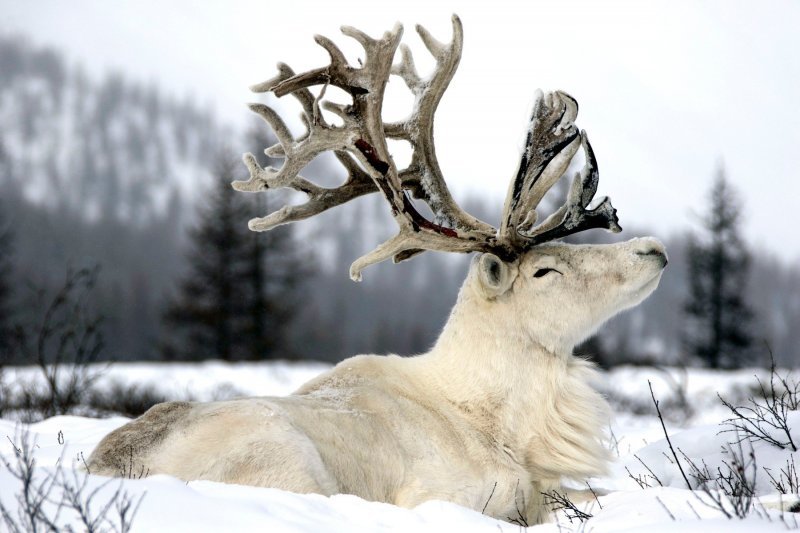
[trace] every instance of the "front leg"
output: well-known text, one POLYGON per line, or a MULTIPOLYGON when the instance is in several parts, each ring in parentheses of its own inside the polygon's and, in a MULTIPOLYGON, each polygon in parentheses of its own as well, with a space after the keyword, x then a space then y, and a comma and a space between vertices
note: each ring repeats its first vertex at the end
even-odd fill
POLYGON ((437 483, 437 487, 424 484, 417 480, 400 488, 396 493, 393 504, 406 508, 413 508, 427 501, 436 500, 451 502, 481 512, 484 503, 479 504, 478 489, 468 483, 460 485, 454 481, 450 484, 437 483), (461 487, 457 490, 453 490, 453 487, 461 487))

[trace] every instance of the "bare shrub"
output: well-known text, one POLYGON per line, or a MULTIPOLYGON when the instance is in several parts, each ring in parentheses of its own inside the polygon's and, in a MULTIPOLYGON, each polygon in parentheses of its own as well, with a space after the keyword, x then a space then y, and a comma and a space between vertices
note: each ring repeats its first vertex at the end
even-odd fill
POLYGON ((23 531, 35 533, 42 531, 59 531, 56 522, 61 509, 59 505, 53 515, 45 512, 44 507, 55 487, 56 479, 53 475, 40 478, 35 477, 35 459, 33 455, 33 449, 35 445, 31 440, 28 433, 24 432, 21 436, 11 441, 14 448, 15 460, 11 461, 4 458, 0 459, 5 467, 21 485, 18 491, 14 496, 18 504, 16 517, 0 499, 0 513, 6 526, 14 533, 23 531))
MULTIPOLYGON (((694 416, 695 411, 688 397, 688 383, 689 373, 687 367, 668 367, 655 365, 651 367, 663 376, 664 383, 669 387, 670 393, 667 397, 658 400, 662 415, 667 422, 684 425, 694 416)), ((654 413, 653 402, 636 397, 629 396, 613 388, 602 391, 611 406, 617 411, 621 411, 640 416, 648 416, 654 413)))
POLYGON ((544 504, 549 506, 555 511, 564 511, 564 514, 571 524, 576 521, 582 523, 593 517, 593 515, 581 509, 571 500, 566 492, 560 492, 556 490, 547 492, 543 492, 544 504))
MULTIPOLYGON (((711 471, 704 461, 699 464, 691 459, 681 450, 674 447, 667 431, 659 405, 652 388, 652 384, 648 382, 651 394, 673 462, 678 469, 688 489, 693 491, 703 504, 720 511, 729 519, 735 517, 742 519, 749 515, 754 508, 757 468, 755 454, 751 445, 746 453, 741 443, 746 439, 738 439, 732 444, 728 444, 725 451, 730 459, 722 461, 722 465, 711 471), (679 453, 688 469, 688 475, 682 464, 679 453), (690 482, 691 477, 694 483, 690 482)), ((637 477, 628 471, 630 477, 642 487, 648 486, 641 476, 637 477)), ((648 466, 637 457, 655 480, 661 485, 660 481, 648 466)))
POLYGON ((770 479, 770 482, 777 492, 784 495, 800 493, 800 481, 795 463, 793 454, 786 462, 786 466, 780 469, 776 476, 770 468, 764 467, 764 470, 770 479))
POLYGON ((121 415, 133 418, 141 415, 155 405, 170 400, 151 385, 127 385, 116 381, 102 389, 94 388, 87 393, 85 403, 86 407, 97 415, 105 416, 112 415, 121 415))
POLYGON ((800 403, 800 382, 778 374, 773 355, 770 351, 771 364, 769 381, 767 385, 756 375, 760 398, 749 397, 745 405, 735 406, 718 394, 720 400, 733 416, 722 423, 728 428, 722 431, 736 433, 739 440, 755 441, 761 440, 781 449, 798 450, 788 425, 788 413, 797 410, 800 403))
POLYGON ((23 324, 17 324, 14 330, 13 346, 16 360, 34 362, 41 370, 42 382, 25 383, 19 396, 14 399, 9 392, 5 391, 3 409, 21 411, 23 420, 31 421, 71 412, 84 401, 88 391, 103 372, 89 365, 96 361, 103 347, 103 337, 100 327, 103 319, 92 311, 89 302, 89 296, 97 281, 99 267, 67 272, 65 282, 55 294, 49 298, 43 289, 35 290, 35 297, 43 311, 41 316, 31 317, 23 324))
POLYGON ((14 460, 0 459, 5 467, 20 484, 18 491, 13 495, 18 507, 14 514, 0 498, 0 518, 11 533, 32 532, 49 532, 74 531, 70 525, 63 525, 61 518, 64 511, 75 513, 81 531, 92 533, 108 532, 128 533, 144 495, 137 499, 123 490, 122 483, 107 499, 100 498, 100 493, 113 479, 91 490, 88 486, 88 476, 73 469, 65 469, 60 459, 54 474, 48 474, 36 470, 36 460, 34 456, 36 445, 27 430, 21 430, 12 441, 14 452, 14 460))
POLYGON ((756 493, 756 481, 757 467, 755 454, 751 445, 746 450, 742 445, 742 440, 727 446, 725 450, 730 459, 722 461, 722 465, 711 471, 704 462, 699 465, 681 452, 689 468, 689 474, 696 482, 696 491, 704 496, 697 499, 707 506, 720 511, 728 518, 745 518, 755 509, 754 505, 756 493))
POLYGON ((519 490, 519 479, 515 491, 515 506, 516 516, 510 516, 506 518, 508 522, 526 528, 529 526, 524 510, 526 506, 525 498, 523 492, 519 490))
POLYGON ((659 486, 664 486, 661 480, 654 472, 638 455, 634 454, 634 456, 637 460, 647 471, 647 473, 645 473, 634 475, 628 467, 626 467, 626 471, 631 479, 636 482, 639 487, 643 489, 655 486, 650 482, 655 483, 659 486))

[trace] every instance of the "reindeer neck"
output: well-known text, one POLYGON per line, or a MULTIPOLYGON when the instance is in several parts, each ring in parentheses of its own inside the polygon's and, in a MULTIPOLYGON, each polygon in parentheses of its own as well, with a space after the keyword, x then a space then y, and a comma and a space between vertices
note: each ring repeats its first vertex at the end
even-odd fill
POLYGON ((438 340, 432 350, 422 358, 429 372, 437 380, 437 388, 451 400, 457 402, 478 400, 482 398, 502 398, 507 402, 518 401, 527 405, 529 394, 535 396, 536 383, 543 379, 553 379, 554 375, 565 370, 571 357, 572 346, 549 347, 531 336, 525 329, 520 318, 511 313, 503 313, 496 305, 472 294, 467 290, 463 290, 438 340))

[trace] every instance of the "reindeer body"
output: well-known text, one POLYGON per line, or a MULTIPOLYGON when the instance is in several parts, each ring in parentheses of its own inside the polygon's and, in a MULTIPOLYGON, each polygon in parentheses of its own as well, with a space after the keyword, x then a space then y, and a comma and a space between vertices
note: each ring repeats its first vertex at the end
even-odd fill
POLYGON ((572 355, 572 347, 615 313, 640 302, 655 288, 666 260, 661 245, 653 239, 639 239, 616 245, 596 246, 544 245, 513 263, 502 262, 487 253, 474 262, 450 318, 432 351, 416 357, 361 355, 346 360, 285 398, 266 397, 207 403, 176 402, 158 405, 136 420, 108 435, 91 455, 88 468, 94 474, 117 475, 131 468, 188 480, 202 479, 325 494, 347 493, 411 508, 431 498, 451 501, 502 519, 521 519, 530 524, 541 522, 546 512, 541 493, 559 487, 563 477, 582 478, 603 473, 609 456, 602 442, 608 414, 605 400, 590 387, 595 375, 591 364, 572 355))

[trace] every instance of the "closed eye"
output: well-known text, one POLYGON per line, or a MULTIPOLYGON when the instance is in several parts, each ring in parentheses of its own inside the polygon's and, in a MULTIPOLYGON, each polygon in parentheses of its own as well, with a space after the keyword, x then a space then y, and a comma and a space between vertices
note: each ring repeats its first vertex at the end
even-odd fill
POLYGON ((555 272, 563 275, 561 272, 555 269, 551 268, 543 268, 538 270, 534 273, 533 277, 538 278, 542 277, 546 275, 551 272, 555 272))

